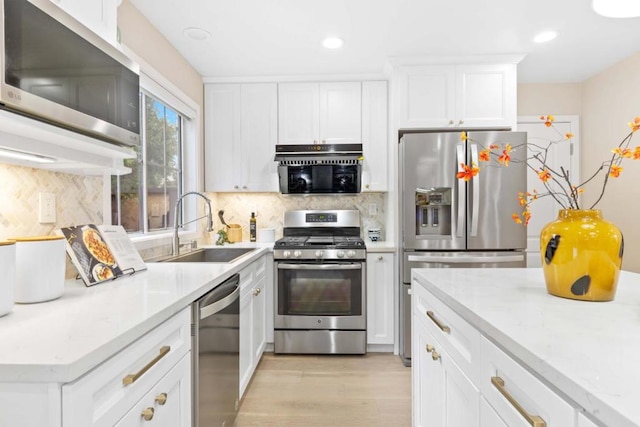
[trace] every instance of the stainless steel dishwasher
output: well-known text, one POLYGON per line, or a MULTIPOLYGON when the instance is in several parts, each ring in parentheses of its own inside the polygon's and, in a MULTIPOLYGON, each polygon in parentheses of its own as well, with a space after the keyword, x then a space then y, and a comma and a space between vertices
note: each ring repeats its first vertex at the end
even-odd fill
POLYGON ((193 406, 193 426, 198 427, 232 427, 238 411, 239 399, 239 276, 237 273, 193 303, 192 308, 193 406))

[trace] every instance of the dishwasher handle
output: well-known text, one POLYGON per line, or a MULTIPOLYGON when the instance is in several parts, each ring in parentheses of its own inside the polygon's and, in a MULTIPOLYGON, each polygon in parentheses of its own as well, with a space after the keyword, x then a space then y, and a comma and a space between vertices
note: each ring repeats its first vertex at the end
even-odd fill
POLYGON ((233 303, 238 297, 240 292, 239 279, 239 275, 236 274, 218 286, 210 292, 198 302, 199 308, 199 315, 200 319, 204 319, 213 315, 223 310, 233 303))

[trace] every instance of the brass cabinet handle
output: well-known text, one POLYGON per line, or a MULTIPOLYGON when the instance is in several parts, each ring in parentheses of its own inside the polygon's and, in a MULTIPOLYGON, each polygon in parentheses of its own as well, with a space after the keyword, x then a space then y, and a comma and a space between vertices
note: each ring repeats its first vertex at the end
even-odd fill
POLYGON ((254 296, 258 296, 261 292, 261 288, 256 288, 255 290, 254 288, 253 294, 254 296))
POLYGON ((546 423, 541 417, 529 414, 509 393, 505 388, 505 384, 503 379, 497 376, 490 377, 492 384, 526 420, 530 426, 535 427, 546 427, 546 423))
POLYGON ((431 352, 434 350, 434 346, 430 344, 427 344, 426 347, 426 351, 430 353, 431 352))
POLYGON ((132 384, 136 381, 145 373, 159 361, 170 352, 171 348, 170 346, 163 346, 160 350, 159 355, 152 360, 138 372, 134 374, 129 374, 124 377, 122 381, 124 385, 128 385, 132 384))
POLYGON ((444 325, 436 318, 434 313, 431 311, 427 311, 426 314, 436 325, 440 329, 445 333, 450 333, 451 331, 449 327, 449 326, 444 325))
POLYGON ((432 360, 435 361, 439 360, 441 356, 440 355, 437 351, 434 350, 431 355, 432 356, 432 360))
POLYGON ((154 408, 150 407, 148 407, 142 411, 141 416, 145 421, 149 421, 153 419, 154 415, 154 408))
POLYGON ((167 401, 168 397, 167 393, 161 393, 155 397, 155 402, 162 406, 163 404, 164 406, 167 401))

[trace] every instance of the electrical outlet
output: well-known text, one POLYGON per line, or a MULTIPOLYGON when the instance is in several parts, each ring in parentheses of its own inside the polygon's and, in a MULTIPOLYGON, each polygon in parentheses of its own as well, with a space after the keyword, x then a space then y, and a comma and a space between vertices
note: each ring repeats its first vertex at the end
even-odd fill
POLYGON ((376 203, 370 203, 369 206, 369 215, 377 215, 378 212, 377 205, 376 203))
POLYGON ((56 223, 56 197, 55 193, 42 193, 42 191, 39 195, 39 202, 38 219, 40 223, 56 223))

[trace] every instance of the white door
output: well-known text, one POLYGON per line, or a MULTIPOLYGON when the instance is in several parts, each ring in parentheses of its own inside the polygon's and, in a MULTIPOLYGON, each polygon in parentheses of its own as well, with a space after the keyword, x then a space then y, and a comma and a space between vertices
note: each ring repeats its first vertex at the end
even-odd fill
POLYGON ((266 288, 265 290, 266 279, 264 275, 262 278, 258 279, 252 290, 253 299, 252 326, 252 353, 253 351, 252 362, 255 368, 260 360, 264 350, 266 342, 266 326, 265 322, 266 308, 266 288))
POLYGON ((319 83, 283 83, 278 85, 278 120, 279 144, 310 144, 319 143, 319 83))
POLYGON ((319 102, 320 120, 319 124, 320 134, 320 143, 326 144, 345 143, 361 143, 362 137, 361 133, 362 113, 362 95, 361 82, 338 82, 334 83, 321 83, 319 89, 319 102))
POLYGON ((387 191, 389 154, 388 133, 388 98, 386 81, 371 81, 362 83, 362 124, 363 164, 362 191, 387 191))
POLYGON ((369 253, 367 257, 367 344, 394 344, 394 304, 395 300, 393 267, 394 263, 394 253, 369 253))
MULTIPOLYGON (((528 144, 534 144, 544 147, 548 145, 549 141, 561 139, 567 133, 574 133, 571 143, 553 144, 548 153, 548 165, 556 170, 561 166, 568 168, 572 182, 579 183, 579 120, 577 116, 555 116, 554 128, 547 128, 539 116, 531 117, 518 117, 518 130, 527 132, 528 144)), ((538 267, 542 265, 540 254, 540 248, 539 237, 541 229, 548 223, 557 218, 558 211, 561 207, 550 197, 543 197, 531 203, 531 218, 527 230, 527 267, 538 267)), ((544 188, 535 172, 529 169, 527 179, 527 188, 529 192, 535 189, 539 192, 544 192, 544 188)))

